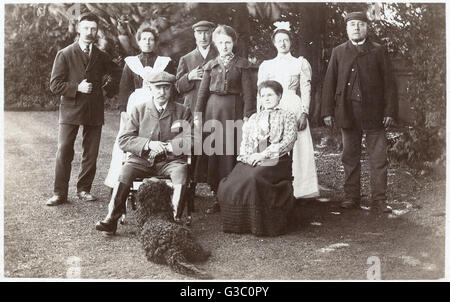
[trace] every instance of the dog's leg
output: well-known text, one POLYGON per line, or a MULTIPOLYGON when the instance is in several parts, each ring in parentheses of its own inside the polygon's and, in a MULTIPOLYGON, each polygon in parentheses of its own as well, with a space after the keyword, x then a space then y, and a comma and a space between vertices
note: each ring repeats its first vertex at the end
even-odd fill
POLYGON ((205 261, 211 256, 211 252, 207 250, 206 250, 195 240, 191 234, 189 234, 187 239, 185 240, 182 248, 185 256, 189 262, 201 262, 205 261))

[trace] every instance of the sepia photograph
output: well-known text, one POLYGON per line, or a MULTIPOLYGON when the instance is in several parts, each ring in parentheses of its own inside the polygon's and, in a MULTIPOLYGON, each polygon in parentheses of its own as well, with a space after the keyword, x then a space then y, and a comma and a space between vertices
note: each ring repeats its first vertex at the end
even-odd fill
MULTIPOLYGON (((3 163, 3 279, 10 281, 139 281, 310 281, 445 280, 446 194, 446 2, 105 2, 41 2, 22 3, 10 1, 3 5, 3 163)), ((267 296, 271 290, 268 286, 238 287, 217 292, 185 287, 178 296, 267 296)))

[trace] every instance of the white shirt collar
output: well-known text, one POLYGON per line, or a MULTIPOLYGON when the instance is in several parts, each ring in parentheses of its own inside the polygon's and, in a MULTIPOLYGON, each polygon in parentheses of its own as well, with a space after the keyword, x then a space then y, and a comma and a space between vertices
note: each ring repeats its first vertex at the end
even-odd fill
POLYGON ((205 49, 201 47, 197 47, 203 58, 206 59, 207 56, 210 50, 211 45, 210 45, 205 49))
POLYGON ((366 39, 362 40, 364 41, 356 42, 352 40, 350 40, 352 44, 356 46, 357 45, 363 45, 365 43, 366 39))
POLYGON ((87 45, 83 42, 80 40, 78 42, 81 49, 83 51, 87 48, 85 47, 89 47, 89 52, 91 51, 92 47, 92 43, 88 45, 87 45))
POLYGON ((161 107, 158 103, 153 100, 153 102, 155 106, 155 108, 159 111, 161 111, 161 108, 163 112, 164 111, 166 107, 168 102, 167 102, 163 105, 161 107))

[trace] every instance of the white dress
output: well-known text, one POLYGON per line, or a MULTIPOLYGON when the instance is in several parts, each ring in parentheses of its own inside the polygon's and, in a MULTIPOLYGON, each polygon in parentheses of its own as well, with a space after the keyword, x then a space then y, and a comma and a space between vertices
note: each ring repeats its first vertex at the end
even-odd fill
MULTIPOLYGON (((259 67, 258 76, 258 85, 262 82, 268 80, 274 80, 280 83, 283 88, 283 94, 280 102, 279 107, 294 113, 298 120, 303 112, 308 113, 309 110, 311 87, 310 81, 312 72, 311 67, 307 60, 302 57, 296 58, 289 53, 285 55, 280 54, 273 59, 264 61, 259 67), (299 92, 300 96, 296 93, 299 92)), ((298 131, 296 141, 293 150, 293 164, 292 169, 294 178, 293 182, 294 194, 295 198, 307 198, 319 196, 319 189, 314 154, 313 144, 309 126, 308 124, 305 130, 298 131)), ((259 112, 260 106, 258 99, 257 106, 259 112)))
POLYGON ((108 173, 104 183, 107 187, 113 188, 117 184, 119 177, 121 168, 126 159, 126 153, 121 150, 119 146, 118 139, 120 134, 124 128, 126 119, 129 115, 132 108, 151 99, 150 88, 144 87, 135 90, 130 96, 128 102, 126 112, 121 112, 120 128, 113 147, 112 156, 108 173))

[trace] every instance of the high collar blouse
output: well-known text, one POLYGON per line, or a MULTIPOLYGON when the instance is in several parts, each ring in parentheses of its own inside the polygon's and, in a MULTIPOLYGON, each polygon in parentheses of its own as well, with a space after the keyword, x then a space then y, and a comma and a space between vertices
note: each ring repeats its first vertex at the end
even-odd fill
POLYGON ((263 153, 266 159, 274 159, 282 157, 292 150, 297 137, 296 124, 296 118, 294 114, 283 109, 275 108, 277 109, 263 110, 254 114, 250 118, 243 126, 242 142, 240 148, 240 153, 237 160, 246 163, 251 164, 248 160, 250 155, 257 153, 263 153))

